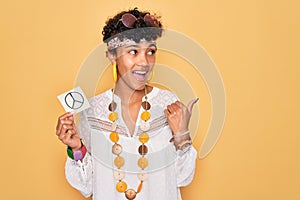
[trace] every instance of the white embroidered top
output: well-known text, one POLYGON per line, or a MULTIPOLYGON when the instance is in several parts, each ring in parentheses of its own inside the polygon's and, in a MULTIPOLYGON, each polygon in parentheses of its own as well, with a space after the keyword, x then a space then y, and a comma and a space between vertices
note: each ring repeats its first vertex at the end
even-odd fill
MULTIPOLYGON (((169 91, 159 89, 155 87, 147 96, 151 106, 150 111, 151 115, 150 122, 151 128, 147 132, 151 138, 146 144, 148 147, 148 152, 145 156, 149 161, 149 165, 145 170, 148 174, 148 179, 143 182, 143 186, 141 192, 137 194, 135 200, 181 200, 181 196, 179 187, 186 186, 191 183, 194 175, 196 155, 196 150, 192 146, 182 151, 180 150, 176 151, 173 143, 169 142, 172 137, 172 133, 168 125, 164 112, 167 106, 178 99, 174 94, 169 91)), ((112 100, 112 92, 109 90, 90 99, 91 108, 82 112, 78 124, 78 130, 87 147, 88 151, 82 162, 67 158, 65 169, 67 179, 69 183, 86 197, 93 195, 93 200, 126 200, 125 193, 119 193, 116 189, 116 183, 119 181, 115 179, 113 174, 115 167, 113 163, 115 156, 112 152, 112 143, 109 139, 111 123, 108 119, 109 112, 108 107, 112 100)), ((137 174, 141 171, 136 162, 140 156, 137 150, 141 144, 138 139, 139 134, 142 132, 139 126, 143 121, 138 117, 135 129, 133 136, 131 137, 120 113, 117 122, 117 131, 120 136, 119 143, 123 148, 121 155, 125 159, 125 163, 121 170, 125 171, 125 176, 123 180, 127 183, 128 189, 133 188, 136 192, 140 183, 137 174)), ((121 100, 116 94, 114 100, 117 104, 116 112, 121 113, 121 100)), ((144 110, 141 106, 138 116, 140 115, 144 110)))

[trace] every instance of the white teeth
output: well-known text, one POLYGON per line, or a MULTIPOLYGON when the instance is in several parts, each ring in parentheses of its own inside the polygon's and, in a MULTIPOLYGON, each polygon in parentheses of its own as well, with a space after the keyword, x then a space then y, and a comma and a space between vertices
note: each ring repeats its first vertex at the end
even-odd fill
POLYGON ((134 73, 141 75, 144 75, 148 72, 144 71, 134 71, 134 73))

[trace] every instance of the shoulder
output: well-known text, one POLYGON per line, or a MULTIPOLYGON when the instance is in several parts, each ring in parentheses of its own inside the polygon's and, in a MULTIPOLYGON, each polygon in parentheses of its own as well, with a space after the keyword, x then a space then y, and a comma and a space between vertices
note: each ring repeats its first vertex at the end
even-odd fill
POLYGON ((95 116, 100 117, 98 118, 105 117, 106 118, 108 110, 108 106, 111 102, 111 94, 110 96, 111 91, 109 90, 106 91, 88 99, 90 106, 90 108, 86 109, 84 113, 88 116, 95 116))
POLYGON ((154 103, 159 104, 164 106, 162 107, 164 107, 170 104, 175 102, 175 101, 179 100, 179 99, 176 94, 168 90, 158 88, 154 87, 153 90, 154 92, 155 90, 155 96, 153 98, 154 103))
POLYGON ((111 91, 109 90, 106 91, 90 98, 88 99, 90 100, 88 100, 91 106, 95 106, 99 104, 100 103, 102 104, 108 101, 109 103, 111 100, 111 94, 110 96, 111 91))
POLYGON ((174 101, 175 99, 175 101, 179 99, 178 98, 176 94, 168 90, 164 89, 156 88, 157 90, 157 96, 166 100, 168 100, 169 99, 174 101))
POLYGON ((176 94, 168 90, 164 89, 157 88, 159 96, 160 95, 165 96, 176 97, 177 98, 176 94))

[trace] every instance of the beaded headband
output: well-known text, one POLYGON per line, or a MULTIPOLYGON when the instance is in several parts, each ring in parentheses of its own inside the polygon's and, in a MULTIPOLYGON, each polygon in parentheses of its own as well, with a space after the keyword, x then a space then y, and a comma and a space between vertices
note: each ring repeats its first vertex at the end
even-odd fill
MULTIPOLYGON (((125 45, 136 44, 136 42, 132 39, 125 38, 121 40, 120 38, 116 37, 112 39, 107 43, 107 45, 109 50, 111 50, 125 45)), ((145 42, 148 41, 144 38, 143 38, 138 42, 145 42)), ((156 42, 153 40, 151 41, 149 42, 156 42)))

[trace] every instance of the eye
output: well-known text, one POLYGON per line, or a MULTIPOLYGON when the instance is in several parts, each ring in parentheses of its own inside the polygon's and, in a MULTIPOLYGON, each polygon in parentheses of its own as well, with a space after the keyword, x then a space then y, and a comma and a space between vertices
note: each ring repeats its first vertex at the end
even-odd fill
POLYGON ((150 55, 154 55, 156 53, 156 49, 152 49, 148 51, 147 54, 150 55))
POLYGON ((127 53, 129 53, 133 55, 137 54, 137 50, 131 50, 127 53))

